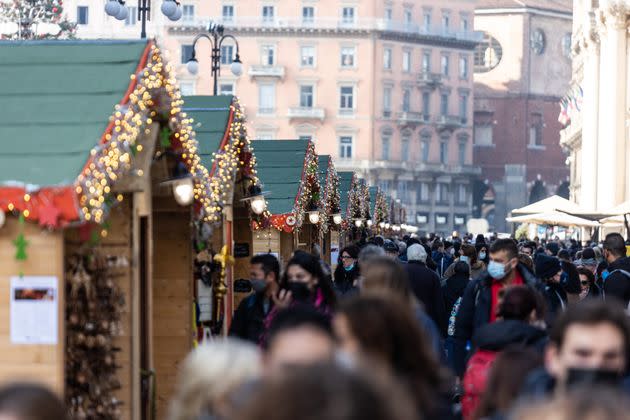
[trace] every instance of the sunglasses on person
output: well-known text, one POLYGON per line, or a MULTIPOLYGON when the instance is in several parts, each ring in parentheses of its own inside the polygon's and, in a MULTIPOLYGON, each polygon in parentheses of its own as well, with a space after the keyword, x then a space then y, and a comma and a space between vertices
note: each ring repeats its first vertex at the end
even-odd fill
POLYGON ((345 260, 350 259, 354 259, 350 256, 346 255, 342 255, 341 258, 341 259, 345 260))

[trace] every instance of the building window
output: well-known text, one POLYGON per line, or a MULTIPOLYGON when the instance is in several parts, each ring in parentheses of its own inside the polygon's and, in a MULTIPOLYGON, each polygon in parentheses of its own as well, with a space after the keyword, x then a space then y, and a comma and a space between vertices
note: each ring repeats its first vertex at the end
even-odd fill
POLYGON ((390 159, 390 148, 391 136, 389 133, 386 133, 382 134, 382 160, 387 161, 390 159))
POLYGON ((474 128, 474 144, 482 146, 489 146, 493 144, 493 126, 488 124, 478 125, 476 124, 474 128))
POLYGON ((262 15, 263 23, 273 23, 275 19, 275 7, 273 6, 263 6, 262 11, 262 15))
POLYGON ((409 89, 404 89, 403 92, 403 96, 402 111, 405 112, 410 112, 411 90, 409 89))
POLYGON ((461 18, 461 28, 462 32, 468 32, 469 30, 469 24, 468 17, 464 15, 462 15, 461 18))
POLYGON ((275 46, 273 45, 264 45, 261 49, 261 64, 264 66, 271 66, 275 65, 275 46))
POLYGON ((301 58, 300 63, 302 67, 314 67, 315 65, 315 47, 311 46, 302 46, 301 49, 301 58))
POLYGON ((429 160, 430 144, 431 140, 431 136, 427 134, 428 135, 422 135, 421 138, 421 159, 423 163, 427 163, 429 160))
POLYGON ((442 140, 440 143, 440 163, 443 164, 447 164, 448 162, 448 144, 447 140, 442 140))
POLYGON ((302 23, 306 24, 310 24, 314 23, 314 17, 315 11, 314 7, 308 6, 302 8, 302 23))
POLYGON ((187 96, 194 95, 195 93, 195 82, 193 81, 181 81, 179 84, 180 88, 180 92, 182 96, 187 96))
POLYGON ((449 31, 450 23, 450 15, 445 13, 442 17, 442 28, 445 33, 446 33, 449 31))
POLYGON ((442 93, 441 96, 440 108, 440 112, 442 116, 446 116, 448 115, 449 105, 449 94, 447 93, 442 93))
POLYGON ((411 9, 406 8, 404 11, 404 22, 407 27, 408 27, 412 24, 413 18, 411 9))
POLYGON ((274 138, 274 134, 273 130, 265 129, 261 129, 256 131, 256 139, 259 140, 273 140, 274 138))
POLYGON ((468 80, 468 59, 465 57, 460 57, 459 61, 459 65, 460 77, 462 79, 468 80))
POLYGON ((186 64, 192 57, 193 53, 193 45, 182 45, 181 48, 181 62, 182 64, 186 64))
POLYGON ((341 86, 340 89, 340 111, 352 111, 354 108, 354 87, 350 86, 341 86))
POLYGON ((342 10, 342 23, 345 24, 354 24, 355 22, 355 8, 353 7, 343 7, 342 10))
POLYGON ((449 75, 449 57, 446 55, 442 55, 441 60, 441 69, 442 75, 447 76, 449 75))
POLYGON ((429 202, 430 200, 430 188, 429 184, 430 183, 422 182, 418 184, 417 191, 417 197, 416 195, 417 204, 424 204, 429 202))
POLYGON ((314 101, 314 87, 311 85, 301 85, 300 88, 300 107, 305 108, 312 108, 314 101))
POLYGON ((423 25, 425 32, 429 32, 431 28, 431 11, 425 11, 423 15, 423 25))
POLYGON ((402 180, 398 182, 397 193, 397 197, 404 203, 408 203, 409 201, 409 193, 408 186, 409 182, 410 181, 402 180))
POLYGON ((354 67, 355 65, 355 60, 356 48, 354 47, 342 47, 341 50, 341 67, 349 68, 350 67, 354 67))
POLYGON ((543 146, 543 122, 541 114, 535 113, 531 115, 531 122, 530 129, 529 142, 531 146, 543 146))
POLYGON ((221 64, 224 65, 229 65, 233 62, 234 58, 234 46, 232 45, 224 45, 222 46, 221 47, 221 64))
POLYGON ((462 184, 458 184, 456 190, 456 194, 455 198, 457 204, 466 204, 467 200, 467 190, 466 186, 462 184))
POLYGON ((464 141, 460 141, 458 151, 458 160, 460 165, 465 165, 466 163, 467 147, 467 143, 464 139, 464 141))
POLYGON ((88 6, 78 6, 77 9, 77 24, 82 25, 87 25, 88 23, 88 13, 89 9, 88 6))
POLYGON ((258 114, 273 114, 275 111, 275 84, 259 84, 259 105, 258 114))
POLYGON ((445 204, 449 202, 449 185, 446 183, 438 183, 436 186, 436 202, 438 203, 445 204))
POLYGON ((185 22, 189 22, 194 20, 195 11, 194 13, 195 8, 194 5, 183 5, 182 8, 182 20, 185 22))
POLYGON ((401 141, 401 161, 405 161, 409 160, 410 156, 410 135, 408 134, 403 134, 401 141))
POLYGON ((392 68, 392 49, 390 48, 385 48, 384 51, 384 69, 388 69, 388 70, 392 68))
POLYGON ((461 94, 460 97, 460 106, 459 108, 461 123, 465 125, 468 121, 467 122, 468 112, 468 95, 466 94, 461 94))
POLYGON ((389 22, 391 22, 393 17, 393 12, 391 8, 386 8, 385 11, 385 20, 389 22))
POLYGON ((409 51, 403 51, 402 70, 407 73, 411 71, 411 52, 409 51))
POLYGON ((339 154, 341 159, 351 159, 352 157, 352 146, 353 140, 351 136, 340 136, 339 138, 340 152, 339 154))
POLYGON ((234 6, 232 5, 223 5, 222 8, 222 17, 224 22, 233 22, 234 18, 234 6))
POLYGON ((137 7, 133 6, 129 7, 128 8, 128 15, 126 19, 125 20, 125 26, 132 26, 136 24, 137 22, 137 7))
POLYGON ((431 69, 431 53, 428 51, 424 51, 422 57, 422 72, 427 73, 429 73, 431 69))
POLYGON ((234 84, 232 83, 220 83, 219 86, 219 95, 234 95, 235 90, 234 88, 234 84))
POLYGON ((384 87, 383 92, 383 116, 387 118, 391 116, 391 108, 392 92, 392 88, 390 87, 384 87))
POLYGON ((426 91, 422 93, 422 110, 423 118, 426 122, 429 118, 430 114, 430 92, 426 91))
POLYGON ((298 139, 302 141, 310 141, 312 140, 312 136, 308 135, 302 135, 298 136, 298 139))

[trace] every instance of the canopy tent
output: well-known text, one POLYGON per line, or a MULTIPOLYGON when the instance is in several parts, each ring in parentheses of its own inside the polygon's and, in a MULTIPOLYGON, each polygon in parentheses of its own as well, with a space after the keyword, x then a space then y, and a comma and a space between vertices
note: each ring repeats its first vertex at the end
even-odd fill
POLYGON ((541 225, 561 226, 570 227, 576 226, 577 227, 598 227, 599 223, 595 222, 565 213, 556 211, 525 215, 506 218, 506 221, 513 223, 529 223, 541 225))
POLYGON ((511 211, 511 215, 522 215, 543 213, 560 211, 567 213, 577 213, 582 210, 579 205, 564 198, 556 195, 544 199, 521 208, 515 209, 511 211))

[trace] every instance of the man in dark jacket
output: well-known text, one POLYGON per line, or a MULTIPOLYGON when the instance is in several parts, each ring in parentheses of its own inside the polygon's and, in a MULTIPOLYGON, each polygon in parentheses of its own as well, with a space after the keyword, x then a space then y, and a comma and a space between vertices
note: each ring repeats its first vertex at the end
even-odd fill
POLYGON ((604 278, 603 286, 604 298, 607 299, 612 297, 620 300, 626 308, 630 301, 630 258, 626 258, 626 249, 623 237, 617 233, 611 233, 606 236, 603 246, 604 257, 608 263, 608 276, 604 278))
POLYGON ((507 286, 518 285, 525 285, 540 293, 544 293, 544 287, 541 281, 537 278, 523 265, 519 263, 517 245, 512 239, 498 239, 491 246, 489 251, 490 257, 487 274, 483 275, 478 279, 471 281, 465 290, 455 323, 453 357, 456 373, 461 377, 464 372, 467 353, 466 348, 467 343, 481 326, 496 322, 500 291, 507 286))
POLYGON ((273 306, 273 301, 272 296, 278 292, 278 283, 280 272, 280 266, 277 258, 270 254, 262 254, 253 257, 250 262, 250 281, 254 292, 241 302, 234 315, 229 331, 229 335, 253 342, 257 344, 264 329, 264 321, 273 306))
POLYGON ((408 264, 403 265, 407 272, 411 288, 417 298, 424 306, 426 312, 439 328, 443 335, 446 333, 446 325, 447 319, 441 287, 440 280, 436 273, 429 269, 426 265, 427 253, 422 245, 414 244, 407 249, 407 254, 408 264))

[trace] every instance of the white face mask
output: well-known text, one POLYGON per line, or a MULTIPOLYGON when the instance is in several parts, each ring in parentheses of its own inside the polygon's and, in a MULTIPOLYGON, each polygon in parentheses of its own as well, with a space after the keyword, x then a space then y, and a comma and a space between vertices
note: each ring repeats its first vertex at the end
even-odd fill
POLYGON ((494 261, 490 261, 488 267, 488 272, 492 278, 496 280, 500 280, 504 278, 506 274, 505 265, 494 261))

